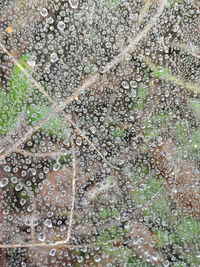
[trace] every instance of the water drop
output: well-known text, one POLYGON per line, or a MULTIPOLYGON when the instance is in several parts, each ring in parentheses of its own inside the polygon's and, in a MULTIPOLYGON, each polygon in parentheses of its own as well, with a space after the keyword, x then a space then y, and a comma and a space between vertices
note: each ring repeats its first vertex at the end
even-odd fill
POLYGON ((81 137, 79 137, 76 139, 76 143, 79 147, 82 143, 82 141, 81 137))
POLYGON ((26 202, 26 201, 23 197, 20 201, 20 204, 23 206, 26 202))
POLYGON ((58 57, 56 53, 52 53, 50 57, 51 61, 51 62, 55 63, 58 59, 58 57))
POLYGON ((0 186, 1 188, 7 185, 8 183, 8 178, 4 177, 6 178, 3 178, 0 182, 0 186))
POLYGON ((78 7, 79 3, 79 1, 77 0, 69 0, 69 3, 72 8, 76 9, 78 7))
POLYGON ((52 221, 50 219, 46 219, 44 223, 45 225, 46 226, 50 228, 52 228, 52 221))
POLYGON ((53 170, 56 171, 60 169, 60 163, 58 162, 53 166, 53 170))
POLYGON ((122 87, 125 89, 129 89, 129 83, 127 81, 123 81, 122 83, 122 87))
POLYGON ((65 23, 62 21, 60 21, 57 26, 57 28, 61 31, 63 31, 65 28, 65 23))
POLYGON ((52 256, 54 256, 56 252, 56 249, 54 248, 52 249, 51 249, 49 254, 52 256))
POLYGON ((95 255, 94 258, 95 262, 100 262, 101 261, 101 257, 99 255, 95 255))
POLYGON ((41 15, 44 17, 47 17, 48 13, 47 9, 45 8, 44 7, 41 11, 41 15))
POLYGON ((19 191, 23 188, 22 184, 17 184, 15 187, 16 192, 17 191, 19 191))
POLYGON ((41 242, 45 242, 43 241, 47 238, 46 237, 45 233, 41 232, 38 237, 38 241, 39 239, 41 242))

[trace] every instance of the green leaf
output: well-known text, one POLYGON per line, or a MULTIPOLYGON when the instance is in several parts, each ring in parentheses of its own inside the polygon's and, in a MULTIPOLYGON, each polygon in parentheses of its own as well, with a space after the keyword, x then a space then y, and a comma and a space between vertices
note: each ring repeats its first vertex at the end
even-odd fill
POLYGON ((116 137, 117 139, 117 137, 122 138, 123 138, 125 134, 124 130, 119 128, 120 127, 116 127, 114 130, 113 134, 115 138, 116 137))
POLYGON ((151 178, 153 179, 149 179, 146 184, 144 183, 141 184, 139 188, 136 188, 136 190, 133 190, 132 193, 134 197, 135 200, 136 198, 136 202, 140 204, 143 203, 144 203, 150 200, 161 190, 162 184, 163 183, 162 179, 151 178))
POLYGON ((155 232, 156 243, 158 247, 165 247, 169 245, 171 245, 176 242, 176 239, 174 235, 169 233, 167 230, 159 230, 155 232))
POLYGON ((159 70, 158 66, 154 72, 155 76, 158 78, 164 78, 170 74, 166 67, 161 67, 159 70))
MULTIPOLYGON (((12 72, 10 82, 10 86, 8 92, 2 89, 0 93, 0 106, 1 110, 0 119, 0 134, 5 133, 13 129, 17 119, 21 112, 24 111, 29 99, 33 102, 37 97, 41 95, 39 91, 35 87, 31 81, 25 75, 18 66, 15 66, 12 72)), ((30 72, 27 67, 26 62, 28 58, 27 56, 23 56, 19 61, 20 65, 29 73, 30 72)))
POLYGON ((177 228, 178 237, 178 241, 182 243, 187 242, 193 242, 200 238, 200 232, 199 223, 196 221, 192 219, 185 219, 177 228))
POLYGON ((155 222, 157 219, 158 218, 162 219, 166 219, 168 218, 170 214, 170 210, 167 198, 159 198, 159 200, 158 200, 149 207, 149 208, 144 211, 144 215, 148 216, 151 221, 155 222))
POLYGON ((143 99, 143 100, 146 99, 147 95, 148 97, 148 93, 147 88, 142 87, 137 90, 137 94, 138 98, 143 99))
MULTIPOLYGON (((59 115, 55 115, 53 118, 46 122, 46 123, 43 127, 46 132, 51 135, 55 135, 62 139, 67 139, 65 138, 69 137, 69 129, 63 121, 63 120, 59 115)), ((47 116, 51 114, 52 109, 46 106, 35 105, 34 108, 33 108, 29 106, 27 107, 27 111, 29 119, 29 121, 33 123, 37 123, 43 119, 47 116)))
POLYGON ((200 119, 200 101, 196 99, 189 99, 188 101, 188 105, 193 111, 195 116, 199 121, 200 119))
MULTIPOLYGON (((30 96, 30 93, 33 88, 32 82, 29 80, 18 66, 15 66, 12 73, 11 77, 10 82, 9 94, 13 101, 22 101, 29 96, 30 96)), ((28 58, 27 56, 23 56, 20 60, 19 63, 28 73, 30 72, 26 65, 26 60, 27 62, 28 58)))

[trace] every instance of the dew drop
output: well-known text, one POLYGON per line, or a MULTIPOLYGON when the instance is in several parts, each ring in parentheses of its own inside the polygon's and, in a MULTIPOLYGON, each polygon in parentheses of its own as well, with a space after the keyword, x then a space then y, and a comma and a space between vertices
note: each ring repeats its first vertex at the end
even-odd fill
POLYGON ((97 262, 100 262, 101 261, 101 257, 99 255, 95 255, 94 259, 96 263, 97 262))
POLYGON ((47 238, 46 237, 45 233, 41 232, 38 237, 38 240, 42 242, 45 242, 43 241, 47 238))
POLYGON ((20 203, 22 206, 25 205, 26 201, 23 197, 20 201, 20 203))
POLYGON ((79 147, 82 143, 82 141, 81 137, 79 137, 76 139, 76 143, 79 147))
POLYGON ((63 21, 59 21, 58 25, 57 23, 57 28, 61 31, 63 31, 65 28, 65 23, 63 21))
POLYGON ((125 89, 129 89, 129 83, 127 81, 123 81, 122 83, 122 87, 125 89))
POLYGON ((0 182, 0 186, 1 188, 7 185, 8 183, 8 178, 4 177, 6 178, 3 178, 0 182))
POLYGON ((44 17, 47 17, 48 13, 47 9, 45 8, 44 7, 41 11, 41 15, 44 17))
POLYGON ((22 184, 17 184, 15 187, 16 192, 17 191, 19 191, 23 188, 22 184))
POLYGON ((52 249, 51 249, 49 254, 52 256, 54 256, 56 252, 56 249, 54 248, 52 249))
POLYGON ((58 162, 53 166, 53 170, 56 171, 60 169, 60 163, 58 162))
POLYGON ((52 63, 55 63, 58 59, 58 57, 56 53, 55 52, 51 54, 50 59, 52 63))
POLYGON ((77 0, 69 0, 69 3, 72 8, 76 9, 78 7, 79 3, 79 1, 77 0))
POLYGON ((50 228, 52 228, 52 221, 50 219, 46 219, 44 223, 45 225, 46 226, 50 228))

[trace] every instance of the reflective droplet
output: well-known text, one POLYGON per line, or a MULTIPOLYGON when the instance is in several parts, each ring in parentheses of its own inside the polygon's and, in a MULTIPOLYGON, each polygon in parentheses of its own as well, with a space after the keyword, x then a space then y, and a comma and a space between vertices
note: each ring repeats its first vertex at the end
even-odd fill
POLYGON ((57 28, 61 31, 63 31, 65 28, 65 23, 63 21, 59 21, 58 26, 57 24, 57 28))
POLYGON ((52 256, 54 256, 56 252, 56 249, 54 248, 52 249, 51 249, 49 254, 52 256))
POLYGON ((41 13, 41 14, 43 17, 47 17, 48 13, 47 9, 46 8, 42 8, 41 13))
POLYGON ((46 237, 45 233, 41 232, 38 236, 38 240, 40 240, 41 242, 45 242, 43 241, 47 238, 46 237))
POLYGON ((76 9, 78 7, 79 3, 79 1, 77 0, 69 0, 69 3, 72 8, 76 9))
POLYGON ((15 187, 16 192, 17 191, 19 191, 23 188, 22 184, 17 184, 15 187))
POLYGON ((80 137, 79 136, 76 140, 76 143, 79 147, 82 143, 82 138, 80 137))
POLYGON ((127 81, 123 81, 122 83, 122 87, 125 89, 129 89, 129 83, 127 81))
POLYGON ((60 167, 61 167, 59 162, 58 161, 55 165, 54 163, 53 170, 56 171, 60 169, 60 167))
POLYGON ((4 177, 6 178, 1 179, 0 182, 0 186, 1 188, 7 185, 8 183, 8 178, 4 177))
POLYGON ((101 257, 99 255, 95 255, 94 258, 95 262, 100 262, 101 261, 101 257))
POLYGON ((46 219, 44 223, 45 225, 46 226, 50 228, 52 228, 52 221, 50 219, 46 219))
POLYGON ((52 53, 50 57, 51 61, 51 62, 55 63, 58 59, 58 57, 56 53, 52 53))
POLYGON ((26 201, 23 197, 20 201, 20 204, 23 206, 26 202, 26 201))

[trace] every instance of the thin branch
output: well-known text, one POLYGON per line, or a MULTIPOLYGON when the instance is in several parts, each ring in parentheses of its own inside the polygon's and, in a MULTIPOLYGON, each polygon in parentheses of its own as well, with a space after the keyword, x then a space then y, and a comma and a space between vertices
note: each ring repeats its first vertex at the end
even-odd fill
MULTIPOLYGON (((174 75, 169 72, 167 72, 158 78, 161 79, 176 85, 179 86, 181 86, 193 92, 195 92, 200 93, 200 89, 199 85, 195 84, 191 82, 187 82, 178 77, 174 75)), ((151 70, 155 72, 159 70, 158 69, 156 65, 147 58, 145 57, 144 56, 143 60, 148 66, 151 70)), ((164 69, 164 66, 163 67, 164 69)))
POLYGON ((105 242, 95 242, 87 244, 75 245, 66 244, 66 240, 53 242, 54 243, 42 243, 44 242, 38 243, 20 244, 0 244, 0 248, 2 249, 3 248, 26 248, 43 247, 61 247, 76 248, 91 247, 99 244, 99 245, 103 244, 104 245, 108 243, 122 242, 121 241, 120 239, 112 239, 114 240, 109 240, 105 242))
POLYGON ((104 70, 104 72, 108 72, 109 71, 116 65, 121 62, 126 54, 132 51, 133 48, 138 45, 140 41, 144 39, 148 33, 153 27, 156 23, 159 18, 163 12, 167 2, 166 0, 162 0, 160 5, 156 12, 156 14, 147 24, 144 28, 135 38, 131 39, 129 45, 117 56, 109 63, 106 66, 104 70))
POLYGON ((146 1, 143 7, 141 12, 140 13, 138 20, 138 25, 140 26, 142 24, 143 20, 147 14, 149 10, 151 2, 151 0, 146 0, 146 1))
POLYGON ((68 243, 70 239, 71 235, 72 226, 72 222, 74 213, 75 202, 76 190, 75 178, 76 180, 76 160, 75 149, 74 144, 72 139, 71 137, 72 154, 73 155, 72 162, 73 169, 72 186, 72 202, 71 206, 72 205, 70 213, 69 225, 68 230, 67 237, 65 242, 68 243))
POLYGON ((71 150, 69 150, 66 152, 59 152, 61 151, 55 152, 47 152, 35 153, 25 150, 17 148, 16 150, 15 148, 15 152, 32 157, 37 158, 44 158, 49 157, 53 158, 55 157, 64 156, 70 154, 71 154, 71 150))
MULTIPOLYGON (((74 94, 70 96, 58 106, 54 105, 53 105, 51 114, 48 115, 41 120, 36 126, 32 128, 14 145, 9 149, 5 151, 0 155, 0 159, 4 158, 9 154, 11 153, 22 144, 29 138, 30 138, 32 134, 38 130, 49 120, 56 114, 63 110, 66 106, 76 99, 83 91, 91 86, 101 77, 99 73, 96 73, 85 81, 82 86, 80 86, 78 90, 74 92, 74 94)), ((154 18, 149 21, 149 22, 144 28, 134 39, 130 40, 130 42, 128 46, 117 56, 110 62, 105 66, 104 71, 104 72, 108 72, 116 65, 122 61, 125 55, 129 52, 143 39, 144 39, 147 34, 153 27, 154 26, 161 15, 164 9, 166 4, 166 0, 163 0, 160 5, 158 9, 154 18)), ((45 91, 45 95, 47 94, 45 91)))

